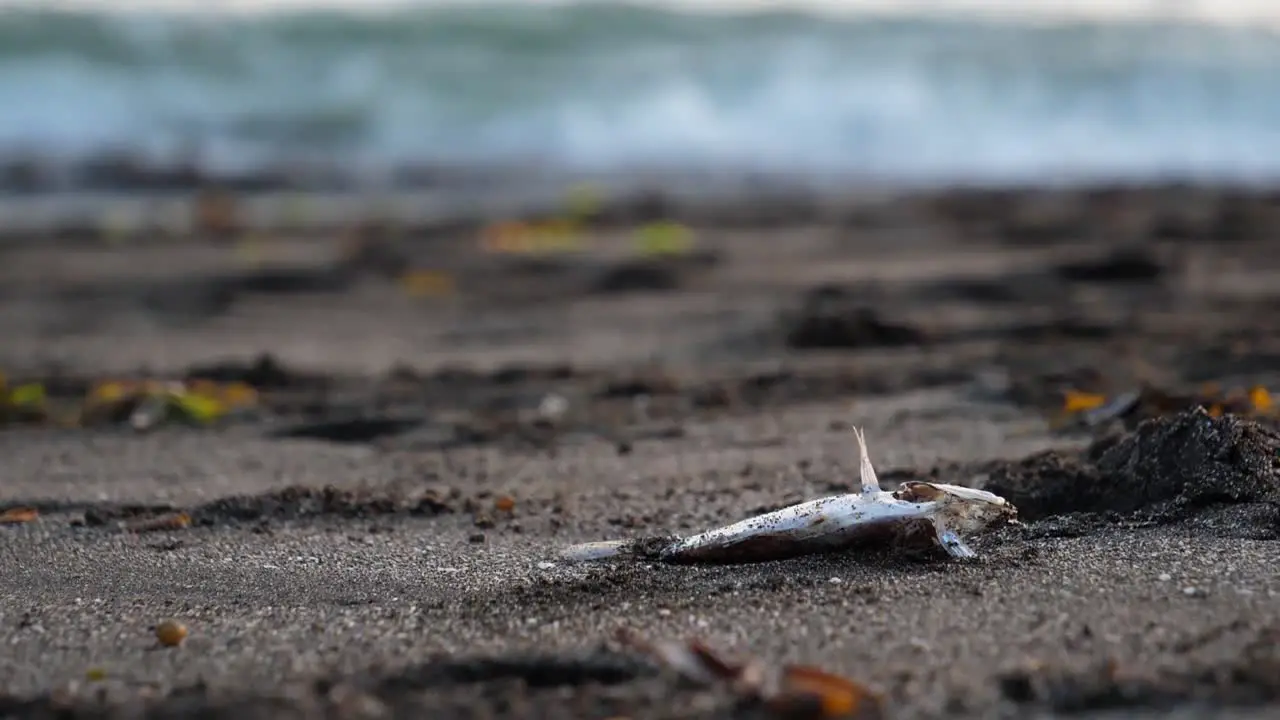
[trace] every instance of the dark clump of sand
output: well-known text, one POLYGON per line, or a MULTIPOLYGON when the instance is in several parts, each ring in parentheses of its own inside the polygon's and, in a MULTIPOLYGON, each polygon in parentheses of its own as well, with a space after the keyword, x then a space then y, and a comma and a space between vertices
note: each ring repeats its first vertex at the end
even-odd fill
POLYGON ((1097 440, 1081 453, 1065 453, 1051 450, 993 469, 986 488, 1014 502, 1023 518, 1031 521, 1069 513, 1139 514, 1149 522, 1170 522, 1212 509, 1239 506, 1238 523, 1224 523, 1221 532, 1265 539, 1280 539, 1280 431, 1234 416, 1214 418, 1199 409, 1146 420, 1132 432, 1097 440))
POLYGON ((0 527, 0 715, 18 717, 259 717, 694 718, 775 717, 727 687, 696 688, 610 641, 622 627, 654 639, 693 640, 771 664, 802 662, 858 681, 882 696, 887 717, 1271 717, 1280 705, 1280 512, 1277 413, 1249 388, 1280 389, 1280 263, 1271 246, 1280 211, 1273 191, 1171 185, 1147 188, 956 190, 824 203, 803 196, 716 205, 656 193, 600 209, 581 253, 515 258, 480 250, 476 235, 489 217, 388 230, 374 220, 277 240, 271 260, 249 263, 204 236, 94 248, 84 236, 6 237, 0 252, 0 365, 11 384, 42 381, 51 402, 74 405, 98 379, 128 377, 246 383, 258 393, 254 408, 209 425, 173 424, 138 433, 120 418, 72 428, 11 407, 0 413, 0 511, 22 509, 0 527), (745 566, 565 565, 557 553, 571 542, 684 535, 858 485, 850 423, 864 427, 884 483, 921 478, 987 487, 1017 504, 1023 524, 973 539, 981 559, 961 563, 887 546, 745 566), (638 259, 629 230, 652 219, 686 224, 698 252, 638 259), (1141 389, 1139 401, 1107 422, 1059 422, 1071 390, 1117 397, 1141 389), (191 629, 181 647, 159 646, 152 628, 171 617, 191 629), (1252 404, 1205 399, 1204 383, 1244 392, 1252 404), (406 284, 407 270, 449 283, 406 284))

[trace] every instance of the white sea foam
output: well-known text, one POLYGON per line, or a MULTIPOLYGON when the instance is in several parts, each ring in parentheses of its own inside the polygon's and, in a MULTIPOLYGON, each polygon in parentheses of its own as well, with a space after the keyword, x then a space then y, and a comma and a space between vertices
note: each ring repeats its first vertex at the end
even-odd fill
MULTIPOLYGON (((1280 27, 1280 4, 1271 0, 627 0, 635 4, 697 11, 795 10, 842 15, 873 13, 879 15, 915 16, 938 14, 1060 21, 1151 21, 1156 20, 1229 24, 1255 27, 1262 23, 1280 27)), ((104 11, 161 10, 208 13, 212 12, 257 13, 322 9, 337 9, 355 12, 385 11, 409 7, 474 7, 490 0, 0 0, 0 6, 34 7, 104 11)), ((548 6, 587 2, 609 3, 616 0, 513 0, 527 6, 548 6)))
POLYGON ((517 0, 504 12, 485 13, 482 0, 41 0, 0 2, 0 88, 0 154, 24 150, 74 157, 114 147, 165 156, 193 143, 215 164, 244 165, 301 155, 376 166, 417 161, 500 164, 531 161, 591 170, 643 165, 670 167, 747 166, 764 169, 906 178, 1070 175, 1280 177, 1280 34, 1263 29, 1280 16, 1280 2, 1245 0, 996 2, 992 0, 665 0, 665 6, 717 11, 695 15, 650 11, 600 0, 585 9, 547 0, 517 0), (323 7, 364 8, 364 16, 211 17, 199 22, 157 16, 155 9, 226 13, 323 7), (64 17, 12 11, 20 5, 92 8, 90 15, 64 17), (1038 22, 1073 17, 1072 24, 1038 22))

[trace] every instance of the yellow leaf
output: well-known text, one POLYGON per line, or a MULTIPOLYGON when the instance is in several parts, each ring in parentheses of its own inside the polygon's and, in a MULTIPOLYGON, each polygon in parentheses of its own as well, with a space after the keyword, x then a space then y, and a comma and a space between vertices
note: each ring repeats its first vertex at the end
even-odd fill
POLYGON ((41 383, 28 383, 13 388, 9 393, 8 401, 11 405, 19 407, 39 407, 44 404, 46 397, 45 389, 41 383))
POLYGON ((208 423, 218 419, 226 413, 227 407, 217 399, 195 393, 178 392, 171 395, 172 401, 187 419, 201 423, 208 423))
POLYGON ((129 388, 125 383, 117 381, 105 381, 98 383, 91 389, 89 399, 92 402, 100 402, 105 403, 119 400, 128 394, 129 388))
POLYGON ((1064 400, 1064 411, 1068 413, 1080 412, 1095 409, 1105 404, 1106 398, 1104 395, 1092 393, 1080 392, 1072 390, 1068 390, 1065 395, 1064 400))
POLYGON ((646 255, 673 254, 681 254, 689 251, 693 243, 693 234, 687 227, 678 223, 668 222, 655 222, 643 226, 636 231, 635 239, 639 252, 646 255))
POLYGON ((1254 386, 1250 392, 1250 401, 1256 412, 1267 412, 1271 410, 1274 403, 1267 389, 1261 386, 1254 386))

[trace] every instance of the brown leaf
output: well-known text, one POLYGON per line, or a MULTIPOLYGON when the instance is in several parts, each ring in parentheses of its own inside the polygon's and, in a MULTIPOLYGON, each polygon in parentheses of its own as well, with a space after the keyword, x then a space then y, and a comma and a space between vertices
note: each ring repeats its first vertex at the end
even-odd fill
POLYGON ((138 521, 126 525, 126 529, 132 532, 138 533, 169 530, 179 530, 187 528, 193 523, 191 518, 186 512, 178 512, 138 521))
POLYGON ((0 524, 20 524, 27 523, 37 520, 39 513, 35 508, 27 507, 15 507, 6 510, 0 514, 0 524))
POLYGON ((625 644, 649 655, 686 678, 705 683, 724 682, 740 696, 762 702, 777 717, 792 720, 834 720, 838 718, 872 720, 884 717, 881 698, 866 686, 836 675, 809 666, 772 666, 760 660, 738 663, 728 661, 702 642, 651 641, 625 629, 618 632, 618 638, 625 644))
POLYGON ((770 706, 792 705, 795 700, 802 698, 811 698, 817 701, 813 705, 818 712, 817 717, 825 719, 844 718, 856 718, 868 720, 883 717, 882 700, 866 686, 816 668, 805 666, 788 666, 783 670, 780 693, 769 701, 770 706))

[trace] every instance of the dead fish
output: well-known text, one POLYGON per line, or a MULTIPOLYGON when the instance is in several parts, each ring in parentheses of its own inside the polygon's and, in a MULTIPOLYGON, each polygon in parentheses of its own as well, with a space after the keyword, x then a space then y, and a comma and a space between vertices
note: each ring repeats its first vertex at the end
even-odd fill
POLYGON ((1003 498, 987 491, 947 484, 915 481, 904 482, 895 492, 881 490, 862 430, 853 428, 859 445, 861 491, 812 500, 691 536, 591 542, 571 546, 561 551, 562 559, 575 562, 627 557, 671 563, 740 563, 764 561, 842 549, 874 539, 892 542, 923 535, 929 537, 954 558, 977 557, 963 539, 1001 523, 1016 522, 1016 508, 1003 498))

